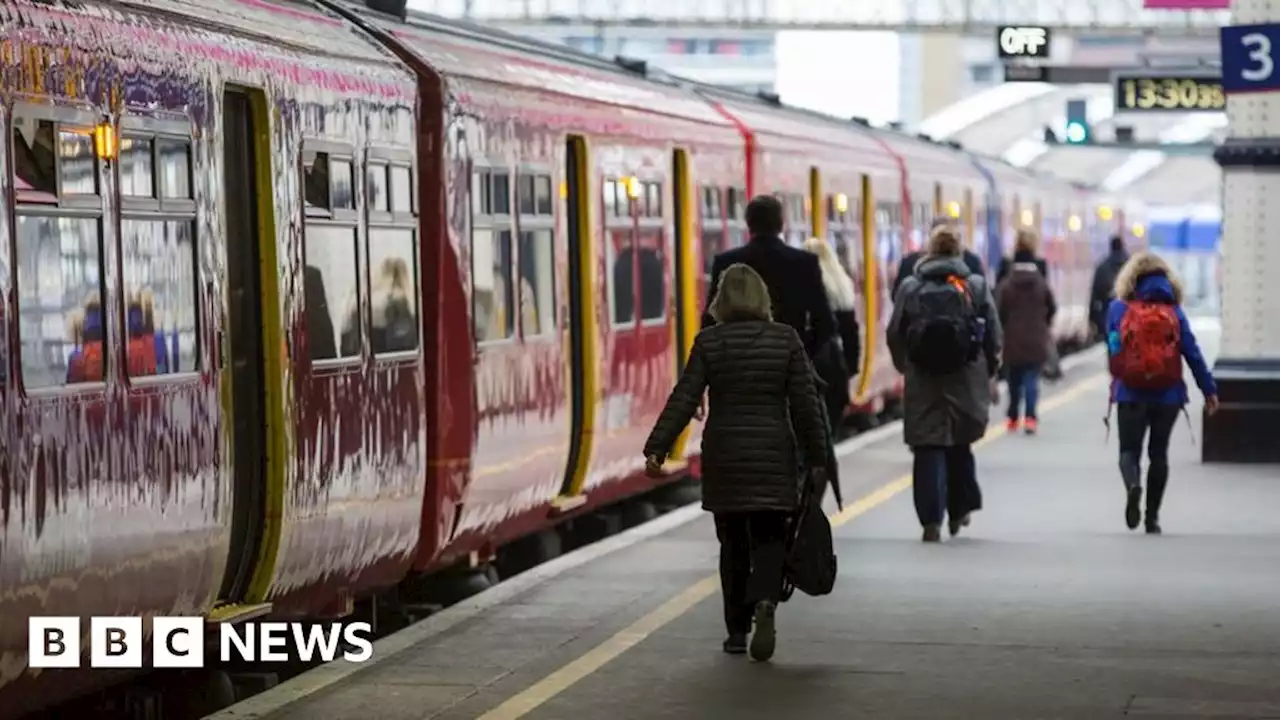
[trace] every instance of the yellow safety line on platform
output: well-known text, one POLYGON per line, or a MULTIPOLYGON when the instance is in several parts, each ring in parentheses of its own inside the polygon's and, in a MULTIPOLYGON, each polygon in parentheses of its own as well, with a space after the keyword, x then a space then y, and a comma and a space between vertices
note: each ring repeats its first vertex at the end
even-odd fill
MULTIPOLYGON (((717 591, 719 582, 718 575, 712 575, 698 582, 586 653, 555 671, 481 716, 476 720, 513 720, 521 718, 607 664, 657 631, 681 616, 717 591)), ((833 527, 838 527, 884 503, 911 486, 911 475, 907 474, 878 488, 830 518, 833 527)), ((1107 376, 1099 372, 1046 399, 1040 407, 1042 413, 1051 411, 1068 404, 1098 385, 1107 376)), ((974 447, 980 447, 1006 435, 1007 429, 1001 425, 990 428, 974 447)))

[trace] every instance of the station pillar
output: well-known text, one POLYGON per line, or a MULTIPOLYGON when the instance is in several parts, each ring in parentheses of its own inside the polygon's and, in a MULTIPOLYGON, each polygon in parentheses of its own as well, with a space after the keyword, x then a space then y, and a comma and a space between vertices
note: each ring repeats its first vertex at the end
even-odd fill
MULTIPOLYGON (((1230 94, 1227 101, 1228 137, 1215 153, 1215 159, 1223 169, 1223 232, 1222 345, 1214 370, 1219 387, 1220 409, 1216 416, 1204 416, 1203 462, 1280 463, 1280 91, 1230 94)), ((1233 0, 1232 25, 1280 25, 1280 4, 1265 0, 1233 0)), ((1276 46, 1274 59, 1280 64, 1280 45, 1276 46)))

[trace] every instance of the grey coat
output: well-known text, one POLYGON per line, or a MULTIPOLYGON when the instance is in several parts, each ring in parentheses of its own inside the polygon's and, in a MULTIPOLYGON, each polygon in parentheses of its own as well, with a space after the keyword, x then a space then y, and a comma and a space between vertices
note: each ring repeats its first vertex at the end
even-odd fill
POLYGON ((895 367, 905 375, 904 420, 904 441, 911 447, 968 445, 985 435, 991 401, 990 382, 998 368, 1002 349, 1003 335, 991 290, 984 276, 972 274, 961 258, 936 257, 926 259, 918 265, 913 276, 905 280, 896 294, 893 312, 887 332, 887 340, 895 367), (933 376, 917 372, 907 358, 906 335, 916 297, 922 285, 922 279, 930 276, 943 277, 954 274, 967 277, 979 317, 985 318, 986 327, 983 353, 963 370, 947 376, 933 376))

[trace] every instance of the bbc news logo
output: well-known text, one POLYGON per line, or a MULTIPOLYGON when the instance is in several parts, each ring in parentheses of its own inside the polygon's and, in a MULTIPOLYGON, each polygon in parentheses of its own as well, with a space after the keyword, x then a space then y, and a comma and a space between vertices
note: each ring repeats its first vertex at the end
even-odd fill
MULTIPOLYGON (((295 657, 305 662, 317 659, 328 663, 338 658, 357 663, 368 661, 372 654, 372 629, 369 623, 314 625, 299 623, 265 622, 236 624, 220 623, 218 629, 218 659, 222 662, 286 662, 295 657)), ((32 668, 79 668, 82 661, 82 639, 89 647, 89 668, 143 668, 143 649, 148 645, 141 617, 91 617, 88 636, 82 636, 80 617, 31 617, 28 621, 28 665, 32 668)), ((150 668, 199 668, 204 666, 206 646, 206 620, 198 617, 153 617, 150 668)))

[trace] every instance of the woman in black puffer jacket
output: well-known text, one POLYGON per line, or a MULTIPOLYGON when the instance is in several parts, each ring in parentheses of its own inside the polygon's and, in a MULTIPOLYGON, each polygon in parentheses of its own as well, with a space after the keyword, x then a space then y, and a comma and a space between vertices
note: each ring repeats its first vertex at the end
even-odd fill
POLYGON ((761 277, 747 265, 735 264, 725 270, 710 310, 717 323, 698 334, 684 370, 644 448, 649 472, 657 472, 677 438, 691 419, 705 390, 709 387, 709 412, 701 442, 703 507, 713 513, 721 547, 720 570, 728 635, 724 651, 736 654, 746 651, 746 635, 755 627, 750 649, 754 659, 765 660, 772 655, 775 642, 774 613, 781 594, 788 518, 798 507, 800 452, 807 468, 823 468, 826 461, 826 442, 822 411, 803 344, 792 327, 771 321, 769 292, 761 277))

